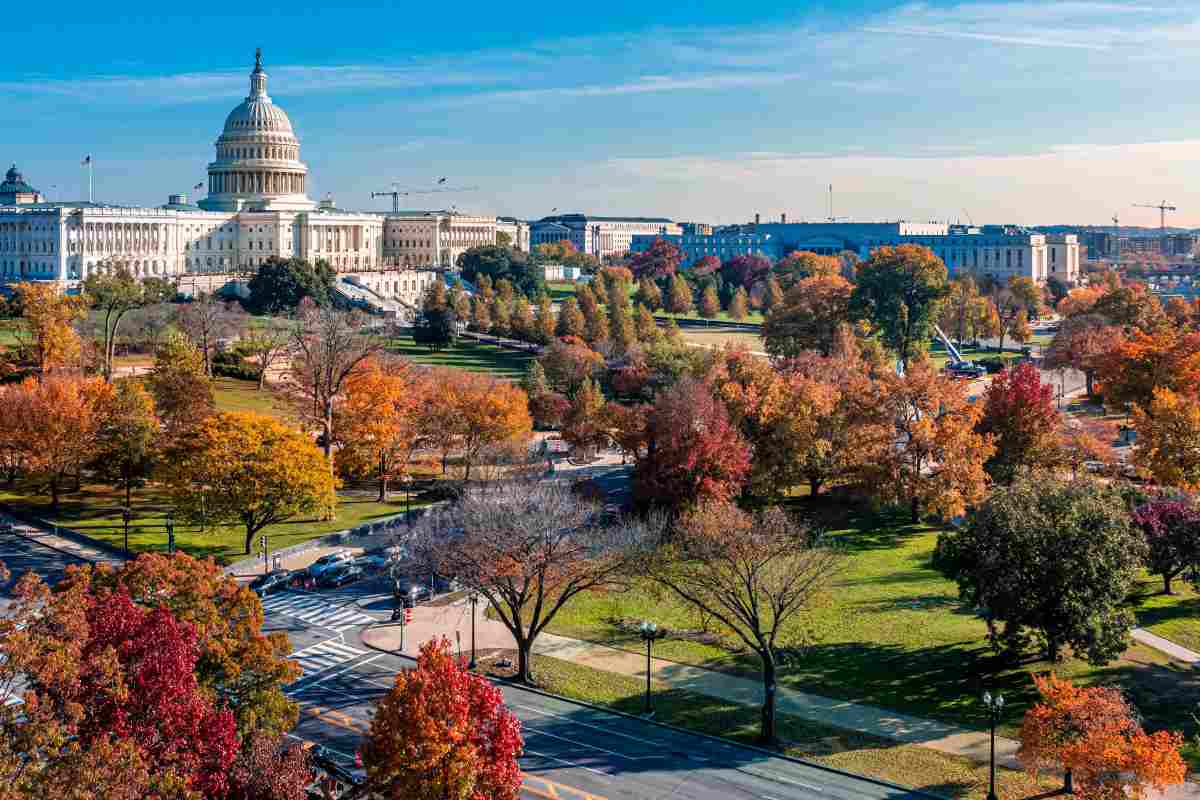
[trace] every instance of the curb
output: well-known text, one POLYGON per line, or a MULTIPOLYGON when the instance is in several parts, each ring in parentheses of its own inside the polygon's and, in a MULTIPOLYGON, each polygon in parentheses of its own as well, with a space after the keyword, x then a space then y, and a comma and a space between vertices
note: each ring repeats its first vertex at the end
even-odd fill
MULTIPOLYGON (((0 504, 1 511, 21 524, 38 529, 51 536, 57 537, 94 550, 101 554, 124 562, 130 560, 122 548, 118 548, 68 528, 44 521, 38 518, 15 512, 6 504, 0 504)), ((42 542, 13 528, 12 532, 29 540, 70 556, 95 563, 95 560, 56 546, 42 542)))
MULTIPOLYGON (((664 729, 780 759, 835 775, 863 781, 889 789, 901 791, 933 800, 948 800, 947 797, 873 777, 850 772, 763 748, 700 732, 587 702, 554 694, 538 688, 532 687, 507 679, 481 675, 492 682, 586 708, 657 726, 664 729)), ((415 662, 415 658, 377 646, 365 640, 360 632, 360 642, 370 649, 415 662)), ((380 623, 366 627, 364 633, 371 630, 389 623, 380 623)))
MULTIPOLYGON (((13 527, 7 532, 9 532, 39 546, 58 552, 75 560, 82 561, 92 564, 112 562, 95 559, 47 542, 35 536, 13 527)), ((119 558, 121 563, 126 563, 130 560, 122 554, 119 556, 113 555, 112 558, 119 558)), ((46 532, 52 536, 58 536, 58 533, 46 532)))

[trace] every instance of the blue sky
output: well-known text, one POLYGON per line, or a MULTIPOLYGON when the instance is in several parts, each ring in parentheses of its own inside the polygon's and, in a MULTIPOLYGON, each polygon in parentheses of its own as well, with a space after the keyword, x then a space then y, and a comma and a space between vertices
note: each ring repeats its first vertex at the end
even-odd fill
POLYGON ((1174 0, 1135 2, 802 3, 688 2, 366 4, 172 4, 127 0, 121 4, 59 3, 51 16, 34 3, 10 4, 0 25, 10 55, 0 67, 0 98, 11 122, 0 132, 0 160, 18 162, 29 180, 58 198, 80 196, 82 154, 95 155, 98 200, 154 204, 201 181, 226 113, 243 98, 255 46, 262 46, 273 98, 290 114, 310 168, 312 196, 332 195, 342 207, 385 208, 368 194, 391 184, 424 187, 440 175, 481 190, 441 199, 465 209, 532 217, 559 210, 648 214, 725 222, 786 212, 791 220, 826 216, 826 186, 835 184, 835 214, 859 219, 973 219, 977 222, 1104 224, 1116 211, 1125 224, 1157 224, 1157 213, 1130 205, 1167 199, 1181 207, 1174 224, 1200 225, 1200 3, 1174 0))

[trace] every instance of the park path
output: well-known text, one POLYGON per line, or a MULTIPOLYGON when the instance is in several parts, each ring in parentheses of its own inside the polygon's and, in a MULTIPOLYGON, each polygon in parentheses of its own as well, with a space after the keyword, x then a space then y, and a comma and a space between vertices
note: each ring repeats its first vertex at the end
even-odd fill
MULTIPOLYGON (((989 736, 984 732, 872 706, 780 687, 777 694, 778 711, 818 723, 929 748, 983 764, 989 759, 989 736)), ((463 652, 470 650, 472 638, 471 605, 465 600, 445 606, 418 606, 413 613, 413 622, 404 629, 403 645, 400 625, 384 624, 363 631, 362 643, 377 649, 414 656, 425 640, 445 636, 463 652)), ((695 692, 739 704, 758 706, 762 703, 763 689, 761 681, 656 658, 651 660, 651 678, 663 686, 695 692)), ((642 679, 646 677, 646 655, 544 632, 535 642, 534 653, 642 679)), ((512 649, 516 646, 510 633, 501 623, 486 616, 483 602, 475 608, 474 643, 479 650, 512 649)), ((1161 649, 1173 658, 1190 663, 1200 662, 1200 655, 1137 628, 1133 637, 1143 643, 1161 649)), ((1016 757, 1019 742, 999 735, 996 739, 997 764, 1012 769, 1022 769, 1016 757)), ((1200 800, 1200 785, 1190 782, 1168 789, 1160 800, 1200 800)))

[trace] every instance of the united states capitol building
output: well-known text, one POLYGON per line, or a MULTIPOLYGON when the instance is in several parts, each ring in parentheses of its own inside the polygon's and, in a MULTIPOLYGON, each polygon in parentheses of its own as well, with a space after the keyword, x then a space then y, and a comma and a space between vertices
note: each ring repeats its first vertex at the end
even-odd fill
POLYGON ((48 202, 13 165, 0 185, 0 284, 21 281, 54 281, 71 291, 96 270, 128 269, 134 276, 158 276, 177 280, 182 292, 211 291, 251 272, 272 256, 329 262, 342 281, 383 297, 413 302, 441 270, 451 268, 460 253, 473 246, 496 243, 498 229, 507 233, 516 245, 529 245, 527 224, 448 211, 349 212, 337 209, 331 201, 314 202, 307 195, 309 173, 288 114, 270 98, 260 52, 250 75, 248 97, 230 112, 215 145, 215 158, 207 166, 207 195, 194 205, 183 195, 174 195, 158 207, 126 207, 94 202, 48 202))

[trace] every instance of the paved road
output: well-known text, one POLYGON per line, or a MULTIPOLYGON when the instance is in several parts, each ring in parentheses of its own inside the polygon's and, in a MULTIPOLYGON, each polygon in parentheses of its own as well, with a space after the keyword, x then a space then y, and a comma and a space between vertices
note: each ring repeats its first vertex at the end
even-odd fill
MULTIPOLYGON (((922 795, 760 753, 755 750, 676 731, 511 686, 503 686, 504 700, 522 722, 526 746, 520 765, 527 776, 522 797, 562 800, 646 800, 670 797, 703 800, 813 798, 824 800, 882 800, 886 798, 916 798, 922 795)), ((391 602, 380 579, 334 591, 310 593, 289 591, 267 598, 265 629, 286 632, 305 674, 286 691, 301 707, 300 721, 291 735, 319 743, 350 768, 377 699, 391 688, 396 672, 412 666, 411 660, 367 648, 359 637, 366 624, 390 617, 391 602)), ((17 575, 31 568, 51 581, 60 576, 65 565, 78 559, 10 534, 0 534, 0 556, 17 575)), ((8 586, 0 586, 1 605, 8 586)))

